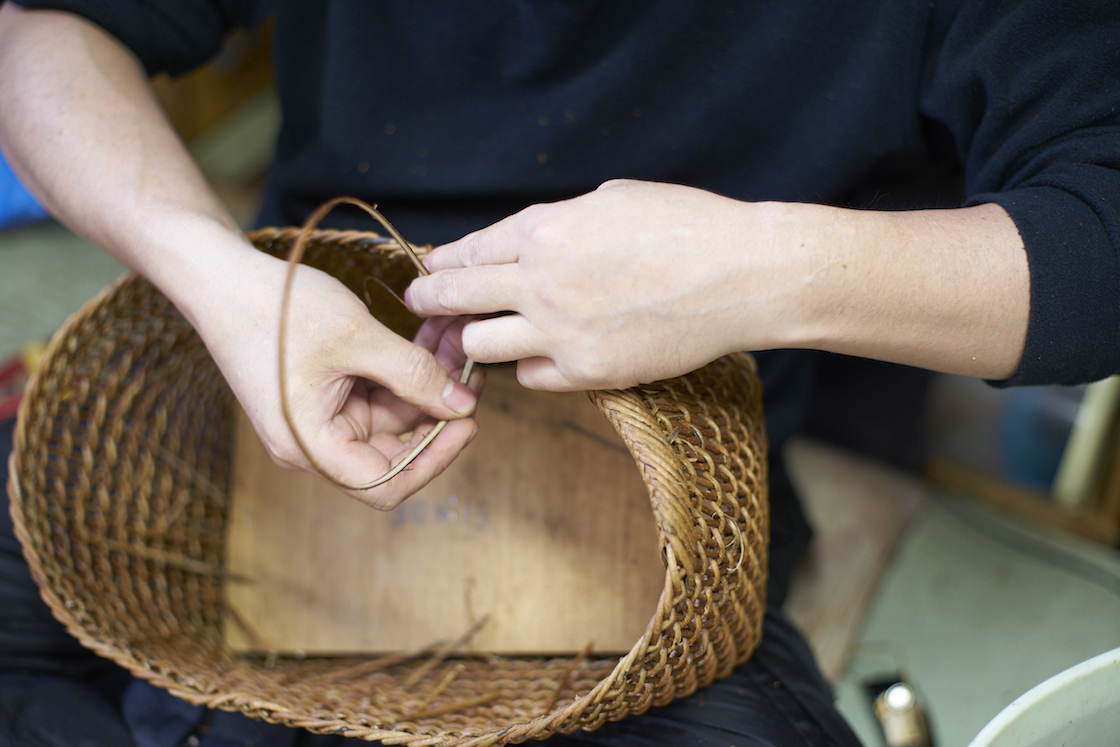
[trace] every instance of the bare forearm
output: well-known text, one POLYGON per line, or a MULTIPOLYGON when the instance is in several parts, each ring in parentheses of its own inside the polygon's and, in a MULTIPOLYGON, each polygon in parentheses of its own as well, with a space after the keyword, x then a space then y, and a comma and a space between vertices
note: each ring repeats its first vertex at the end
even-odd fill
POLYGON ((434 274, 414 281, 406 298, 415 312, 427 315, 517 313, 471 321, 461 333, 466 354, 481 362, 520 360, 519 376, 526 385, 547 389, 621 387, 685 373, 731 351, 788 348, 820 349, 970 375, 1002 379, 1012 373, 1021 355, 1028 318, 1029 284, 1026 260, 1015 225, 1001 208, 991 205, 955 210, 888 213, 848 210, 810 204, 747 203, 676 185, 619 180, 567 202, 536 206, 433 252, 427 261, 434 274))
POLYGON ((214 195, 162 113, 137 60, 117 42, 91 23, 66 13, 22 10, 8 3, 0 9, 0 99, 6 103, 0 122, 0 142, 13 167, 53 215, 156 283, 182 307, 188 306, 189 290, 217 259, 210 253, 235 251, 242 245, 235 222, 214 195))
POLYGON ((1027 330, 1030 290, 1026 255, 1016 227, 1001 206, 990 204, 963 209, 895 212, 855 211, 807 205, 770 205, 779 234, 801 237, 811 250, 806 256, 812 264, 801 283, 799 301, 787 342, 792 346, 817 348, 955 373, 997 379, 1009 377, 1019 362, 1027 330))

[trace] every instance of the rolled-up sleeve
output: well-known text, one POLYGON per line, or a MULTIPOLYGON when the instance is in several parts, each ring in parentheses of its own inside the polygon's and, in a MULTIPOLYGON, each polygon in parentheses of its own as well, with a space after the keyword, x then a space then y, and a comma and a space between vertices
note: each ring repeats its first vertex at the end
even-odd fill
POLYGON ((1120 15, 1113 0, 1055 3, 1050 0, 965 2, 939 32, 944 36, 930 68, 922 103, 925 114, 949 129, 966 173, 966 204, 999 203, 1014 220, 1026 248, 1031 280, 1030 318, 1024 354, 1016 372, 1004 384, 1081 383, 1120 372, 1120 15))

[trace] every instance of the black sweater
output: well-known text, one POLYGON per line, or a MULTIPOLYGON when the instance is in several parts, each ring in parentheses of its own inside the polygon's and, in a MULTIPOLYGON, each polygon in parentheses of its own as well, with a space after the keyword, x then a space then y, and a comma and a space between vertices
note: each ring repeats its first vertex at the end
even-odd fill
MULTIPOLYGON (((151 0, 18 0, 21 4, 69 9, 94 20, 133 49, 149 71, 183 72, 211 57, 228 31, 276 11, 275 59, 284 120, 261 222, 295 224, 330 195, 354 194, 378 203, 411 240, 442 242, 498 219, 527 204, 573 196, 615 176, 680 182, 746 200, 808 201, 863 208, 900 209, 998 202, 1011 214, 1025 242, 1031 270, 1031 314, 1025 356, 1010 383, 1076 383, 1120 372, 1120 11, 1114 0, 936 0, 796 0, 781 3, 674 0, 412 0, 408 2, 187 0, 174 7, 151 0)), ((335 225, 361 220, 341 214, 335 225)))

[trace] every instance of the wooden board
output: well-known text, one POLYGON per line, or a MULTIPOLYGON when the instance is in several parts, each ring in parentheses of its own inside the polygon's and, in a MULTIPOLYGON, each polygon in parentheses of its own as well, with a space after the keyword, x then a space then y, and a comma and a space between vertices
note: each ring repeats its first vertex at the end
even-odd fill
POLYGON ((318 477, 279 469, 271 461, 244 418, 239 428, 227 564, 230 572, 247 580, 227 582, 227 641, 234 650, 317 654, 383 652, 415 649, 462 634, 477 620, 488 617, 468 646, 469 651, 508 653, 572 652, 593 642, 596 651, 628 651, 639 638, 652 616, 665 580, 649 500, 634 463, 621 440, 584 394, 533 393, 518 386, 511 368, 491 367, 478 414, 480 433, 450 469, 394 511, 382 513, 348 498, 318 477))

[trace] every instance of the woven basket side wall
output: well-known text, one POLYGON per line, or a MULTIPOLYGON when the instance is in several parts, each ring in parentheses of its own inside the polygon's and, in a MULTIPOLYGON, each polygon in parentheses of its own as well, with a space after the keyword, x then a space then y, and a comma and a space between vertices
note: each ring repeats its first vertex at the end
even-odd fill
MULTIPOLYGON (((757 377, 749 356, 731 356, 693 375, 625 392, 593 392, 592 397, 624 438, 646 483, 667 566, 665 590, 644 635, 621 660, 589 658, 585 661, 493 658, 434 661, 421 657, 371 671, 363 659, 269 661, 229 655, 221 645, 223 559, 235 401, 197 335, 160 293, 140 277, 128 276, 73 317, 52 343, 27 392, 16 433, 11 484, 13 518, 27 558, 52 610, 84 644, 186 700, 316 731, 409 745, 503 744, 601 725, 670 701, 726 674, 756 646, 763 616, 766 558, 765 448, 757 377)), ((416 272, 402 251, 370 233, 320 231, 313 236, 305 261, 343 280, 389 328, 409 336, 419 324, 383 286, 400 295, 416 272)), ((295 229, 268 229, 252 236, 264 250, 283 256, 297 236, 295 229)))
POLYGON ((738 355, 725 358, 687 376, 623 392, 594 392, 592 398, 630 446, 649 493, 671 581, 670 603, 658 611, 660 639, 649 641, 650 650, 629 676, 643 675, 650 683, 652 705, 663 705, 723 677, 750 656, 760 638, 765 599, 768 523, 765 439, 762 430, 741 425, 761 421, 761 389, 751 357, 738 355))
POLYGON ((74 316, 56 338, 24 397, 12 469, 13 517, 35 576, 62 601, 53 605, 57 616, 92 642, 210 633, 220 616, 222 552, 230 469, 232 396, 191 328, 167 301, 135 276, 127 276, 109 293, 74 316), (101 344, 97 341, 127 339, 126 346, 101 344))
MULTIPOLYGON (((325 271, 338 279, 363 301, 380 322, 399 335, 411 340, 422 321, 409 311, 402 301, 405 290, 418 273, 407 255, 391 240, 367 232, 318 230, 312 232, 306 246, 303 264, 325 271)), ((295 228, 265 228, 250 234, 250 238, 258 248, 274 256, 287 258, 301 231, 295 228)), ((414 247, 420 257, 426 256, 429 247, 414 247)), ((290 309, 289 313, 298 315, 299 309, 290 309)))

